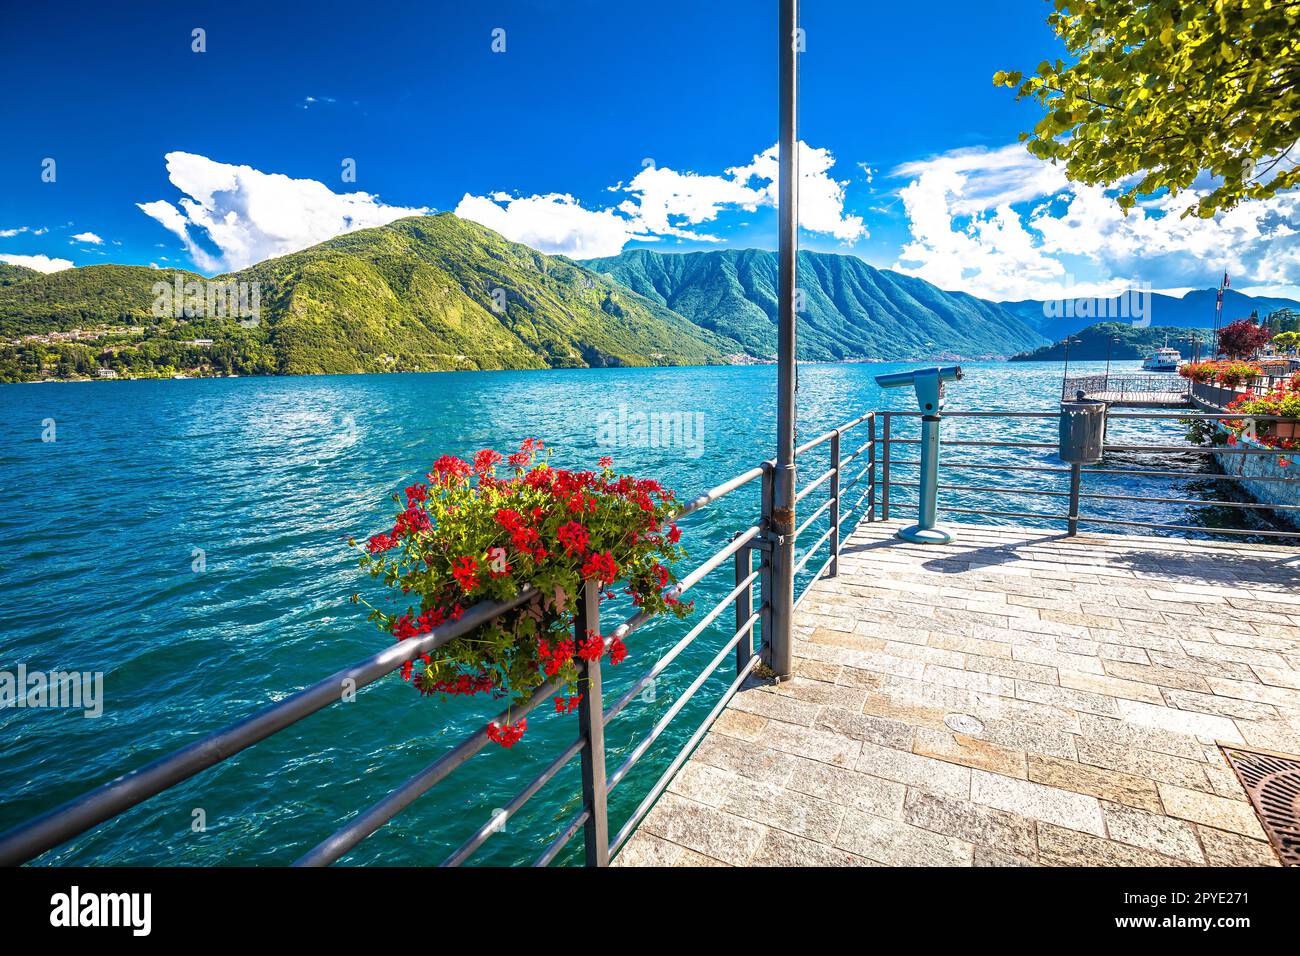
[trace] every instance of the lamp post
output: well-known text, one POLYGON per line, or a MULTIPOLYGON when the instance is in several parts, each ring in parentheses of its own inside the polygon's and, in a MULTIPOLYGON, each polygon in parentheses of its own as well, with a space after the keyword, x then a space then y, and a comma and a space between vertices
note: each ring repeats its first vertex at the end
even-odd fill
POLYGON ((1112 335, 1108 337, 1108 341, 1105 377, 1107 380, 1107 391, 1108 389, 1108 380, 1111 360, 1112 348, 1119 340, 1118 336, 1112 335))
POLYGON ((779 61, 778 329, 777 394, 777 447, 766 533, 771 547, 770 568, 771 593, 768 598, 770 610, 769 665, 780 680, 789 679, 792 671, 792 623, 794 595, 796 364, 796 320, 795 303, 798 213, 797 100, 797 46, 798 0, 780 0, 778 29, 779 61))
POLYGON ((1062 395, 1065 396, 1066 384, 1068 381, 1069 359, 1069 350, 1072 342, 1080 342, 1083 340, 1075 339, 1071 335, 1067 335, 1062 343, 1065 347, 1065 366, 1063 376, 1062 395))

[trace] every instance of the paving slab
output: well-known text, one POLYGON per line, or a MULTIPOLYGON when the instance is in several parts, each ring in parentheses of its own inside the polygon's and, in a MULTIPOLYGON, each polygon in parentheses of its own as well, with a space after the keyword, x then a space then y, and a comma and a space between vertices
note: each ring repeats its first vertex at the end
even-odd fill
POLYGON ((957 525, 958 539, 946 546, 921 546, 896 539, 899 522, 864 523, 844 542, 839 577, 816 581, 795 616, 795 677, 781 684, 753 678, 737 693, 616 859, 620 866, 1180 866, 1273 866, 1279 863, 1219 746, 1242 743, 1292 752, 1300 748, 1300 557, 1292 548, 1091 533, 1072 537, 1042 529, 957 525))

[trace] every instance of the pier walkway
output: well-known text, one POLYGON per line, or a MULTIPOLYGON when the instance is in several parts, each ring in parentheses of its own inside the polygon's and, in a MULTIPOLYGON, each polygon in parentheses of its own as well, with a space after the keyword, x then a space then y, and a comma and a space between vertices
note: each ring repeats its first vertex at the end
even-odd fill
POLYGON ((1066 378, 1063 383, 1062 398, 1072 400, 1078 391, 1084 391, 1085 398, 1103 401, 1110 405, 1138 408, 1179 408, 1192 406, 1190 381, 1172 373, 1151 374, 1093 375, 1066 378))
POLYGON ((1278 865, 1278 859, 1219 744, 1300 753, 1300 553, 1293 548, 1161 538, 1063 534, 1037 529, 958 525, 959 538, 948 546, 917 546, 894 538, 898 522, 863 523, 845 544, 838 577, 817 582, 796 614, 795 676, 782 685, 754 679, 736 695, 616 859, 616 865, 1278 865))

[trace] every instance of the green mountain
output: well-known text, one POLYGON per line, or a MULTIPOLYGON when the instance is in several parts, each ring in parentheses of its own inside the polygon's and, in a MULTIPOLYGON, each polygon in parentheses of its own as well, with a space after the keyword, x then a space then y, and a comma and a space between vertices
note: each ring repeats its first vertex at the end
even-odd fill
POLYGON ((152 288, 158 281, 172 284, 178 274, 183 281, 202 280, 203 276, 181 270, 159 270, 148 267, 123 265, 93 265, 46 274, 25 268, 16 282, 0 285, 0 336, 7 338, 30 334, 110 326, 126 326, 154 323, 151 308, 155 298, 152 288))
MULTIPOLYGON (((945 292, 922 280, 872 267, 857 257, 801 251, 798 258, 798 281, 804 297, 799 316, 799 358, 810 360, 878 359, 892 360, 941 355, 968 357, 1014 354, 1043 344, 1044 336, 1001 306, 961 293, 945 292)), ((704 328, 738 342, 738 348, 750 356, 769 358, 775 355, 777 262, 775 253, 757 250, 728 250, 670 254, 635 249, 612 257, 587 260, 584 265, 613 277, 631 289, 683 315, 704 328)))
MULTIPOLYGON (((128 266, 94 266, 29 277, 0 288, 0 334, 9 344, 0 348, 0 380, 91 374, 100 367, 131 375, 173 374, 180 370, 247 374, 699 364, 721 362, 730 344, 667 309, 567 259, 541 254, 475 223, 444 213, 346 234, 297 253, 260 263, 214 281, 258 284, 260 311, 256 324, 231 317, 186 318, 172 313, 154 316, 155 282, 174 283, 173 272, 128 266), (87 337, 86 330, 107 330, 104 334, 87 337)), ((181 282, 202 280, 201 276, 181 272, 181 282)))
MULTIPOLYGON (((1202 344, 1201 352, 1205 353, 1213 339, 1212 332, 1207 329, 1198 330, 1172 326, 1164 327, 1136 328, 1124 322, 1106 322, 1094 324, 1074 333, 1069 353, 1070 360, 1105 360, 1108 356, 1115 360, 1139 359, 1150 355, 1153 350, 1167 344, 1180 350, 1185 358, 1190 358, 1192 350, 1191 344, 1185 340, 1191 335, 1198 335, 1202 344)), ((1012 357, 1011 361, 1064 361, 1065 347, 1062 340, 1012 357)))
POLYGON ((0 286, 12 285, 17 282, 40 275, 40 271, 27 267, 8 263, 0 262, 0 286))
MULTIPOLYGON (((1140 320, 1148 326, 1158 325, 1163 328, 1193 329, 1212 327, 1216 312, 1217 289, 1191 290, 1178 296, 1168 294, 1132 291, 1110 298, 1077 298, 1054 301, 1027 300, 1001 302, 1002 306, 1028 323, 1050 339, 1057 340, 1110 318, 1130 324, 1140 320)), ((1284 298, 1247 295, 1232 289, 1224 290, 1221 324, 1256 314, 1262 321, 1271 314, 1300 311, 1300 302, 1284 298)))

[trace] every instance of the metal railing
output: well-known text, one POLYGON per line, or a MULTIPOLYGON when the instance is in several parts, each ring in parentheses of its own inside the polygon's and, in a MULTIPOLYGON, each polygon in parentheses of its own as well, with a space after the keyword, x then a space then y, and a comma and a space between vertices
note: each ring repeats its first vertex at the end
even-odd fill
POLYGON ((1190 380, 1172 373, 1142 374, 1103 374, 1074 376, 1063 379, 1062 400, 1072 400, 1078 391, 1083 391, 1086 397, 1113 396, 1130 396, 1137 399, 1147 396, 1190 396, 1190 380))
MULTIPOLYGON (((624 844, 729 701, 761 662, 773 660, 771 553, 774 545, 771 516, 774 460, 769 460, 703 493, 676 511, 680 519, 759 479, 762 483, 762 510, 758 522, 734 534, 731 541, 682 578, 669 593, 679 598, 728 563, 734 568, 734 586, 607 709, 603 700, 600 662, 576 659, 584 692, 578 708, 576 738, 484 825, 466 838, 440 865, 461 865, 571 761, 581 757, 582 808, 535 860, 535 865, 549 865, 581 829, 587 865, 605 866, 624 844), (730 607, 734 606, 734 632, 700 673, 611 774, 606 769, 605 727, 730 607), (607 798, 700 689, 731 656, 736 675, 705 718, 619 831, 610 838, 607 798), (760 602, 754 607, 754 583, 760 585, 760 602), (755 629, 763 641, 755 652, 755 629)), ((479 603, 461 617, 420 637, 401 641, 240 721, 113 780, 0 836, 0 866, 24 863, 225 760, 446 644, 539 597, 530 586, 508 601, 479 603)), ((823 573, 837 574, 843 527, 876 517, 876 413, 867 413, 796 448, 796 459, 829 443, 829 469, 796 492, 796 502, 826 488, 826 500, 793 532, 795 541, 825 517, 829 526, 804 553, 794 569, 798 576, 825 545, 831 553, 795 603, 796 607, 823 573), (868 439, 849 455, 841 457, 841 437, 865 423, 868 439), (867 485, 848 509, 841 504, 863 480, 867 485)), ((355 817, 297 860, 296 866, 322 866, 337 861, 481 751, 489 741, 486 723, 355 817)), ((584 640, 589 630, 600 634, 601 588, 587 581, 574 621, 575 637, 584 640)), ((521 719, 561 689, 562 680, 544 682, 522 706, 516 705, 492 718, 497 723, 521 719)), ((642 611, 623 621, 606 636, 606 645, 629 636, 653 617, 642 611)))
POLYGON ((1288 387, 1293 375, 1265 375, 1252 377, 1239 386, 1232 386, 1206 382, 1193 382, 1191 391, 1193 396, 1206 404, 1221 408, 1225 408, 1234 401, 1241 398, 1249 391, 1258 395, 1267 394, 1275 389, 1288 387))
MULTIPOLYGON (((940 472, 974 472, 979 475, 1021 475, 1050 476, 1039 481, 1056 487, 1026 487, 995 478, 940 484, 940 492, 960 492, 968 495, 1021 497, 1034 502, 1061 502, 1066 510, 1021 510, 941 505, 941 512, 964 515, 1036 520, 1048 524, 1063 523, 1068 534, 1076 534, 1080 525, 1176 532, 1276 538, 1300 538, 1300 532, 1270 528, 1233 528, 1119 519, 1083 509, 1083 505, 1128 502, 1235 509, 1257 513, 1271 511, 1300 517, 1300 504, 1112 493, 1089 489, 1088 479, 1189 479, 1261 484, 1300 488, 1300 466, 1294 467, 1295 475, 1230 474, 1149 468, 1118 467, 1104 462, 1097 466, 1030 464, 971 459, 970 454, 1019 450, 1040 453, 1058 448, 1058 441, 971 439, 948 437, 942 442, 945 450, 961 449, 961 457, 940 458, 940 472)), ((899 446, 919 446, 920 438, 899 438, 897 420, 920 419, 921 412, 881 411, 881 519, 888 520, 899 507, 895 489, 919 490, 919 482, 894 480, 896 469, 919 469, 919 460, 895 457, 899 446)), ((1107 440, 1102 447, 1104 456, 1183 455, 1227 456, 1229 461, 1250 456, 1300 457, 1296 451, 1246 445, 1157 444, 1107 440)), ((1244 421, 1249 432, 1263 423, 1291 421, 1280 417, 1221 413, 1108 412, 1107 421, 1163 421, 1172 423, 1244 421)), ((950 411, 942 415, 946 422, 1033 419, 1057 422, 1058 412, 950 411)))

